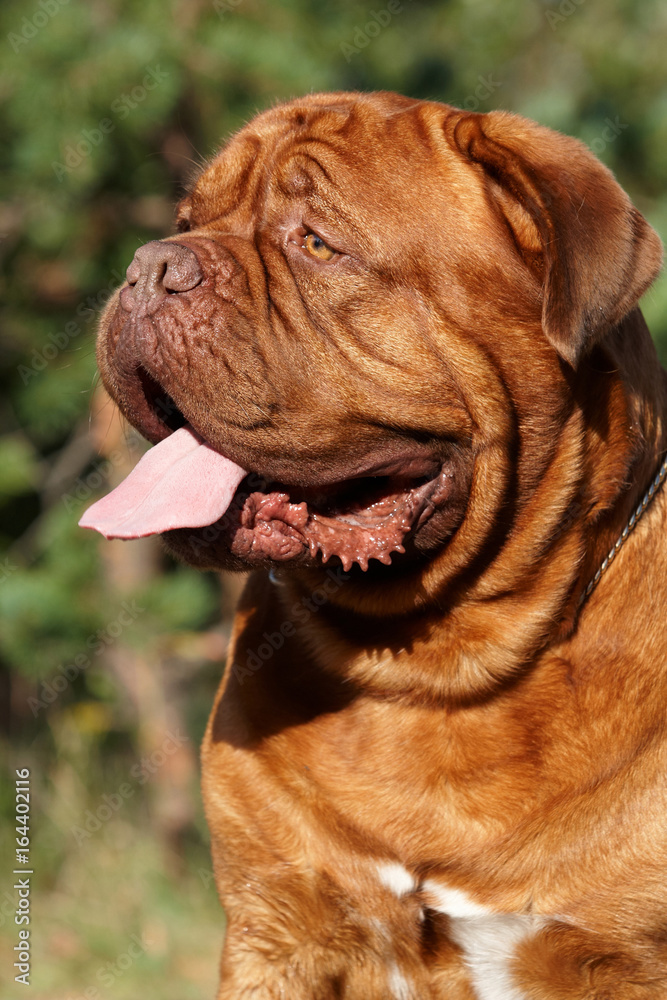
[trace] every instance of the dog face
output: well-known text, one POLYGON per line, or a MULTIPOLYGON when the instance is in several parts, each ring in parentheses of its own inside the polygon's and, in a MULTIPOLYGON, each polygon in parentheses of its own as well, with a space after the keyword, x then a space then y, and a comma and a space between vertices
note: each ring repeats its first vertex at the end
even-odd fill
POLYGON ((142 246, 128 270, 128 283, 110 304, 102 320, 97 354, 103 381, 125 416, 152 442, 164 442, 184 423, 236 472, 227 480, 229 507, 211 520, 186 519, 163 532, 167 545, 180 557, 204 567, 244 568, 254 565, 313 567, 334 558, 379 582, 393 575, 418 579, 437 561, 440 577, 469 562, 497 529, 510 498, 518 510, 535 489, 576 404, 580 363, 635 304, 660 267, 660 242, 609 174, 579 143, 503 112, 479 115, 388 94, 335 94, 307 97, 262 114, 241 131, 204 170, 178 209, 179 236, 142 246))

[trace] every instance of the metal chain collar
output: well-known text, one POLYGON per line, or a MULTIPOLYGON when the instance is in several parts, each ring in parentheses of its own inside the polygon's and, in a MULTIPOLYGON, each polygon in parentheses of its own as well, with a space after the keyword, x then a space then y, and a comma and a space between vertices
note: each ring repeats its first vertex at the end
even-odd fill
POLYGON ((667 457, 665 457, 654 479, 630 518, 628 523, 581 596, 579 602, 579 608, 589 596, 611 564, 634 528, 654 498, 667 476, 667 457))

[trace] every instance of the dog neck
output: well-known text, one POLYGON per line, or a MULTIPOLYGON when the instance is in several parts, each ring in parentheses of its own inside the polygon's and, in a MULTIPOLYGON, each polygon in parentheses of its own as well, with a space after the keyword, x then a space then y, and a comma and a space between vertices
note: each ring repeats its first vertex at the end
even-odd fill
POLYGON ((660 366, 648 329, 639 309, 635 309, 616 329, 604 345, 604 353, 589 362, 588 368, 592 377, 578 389, 585 418, 587 470, 581 492, 582 524, 585 546, 576 587, 561 618, 560 636, 567 635, 576 623, 580 610, 636 523, 638 510, 653 483, 652 501, 658 485, 655 481, 663 464, 667 443, 667 375, 660 366), (599 394, 594 391, 596 382, 612 388, 605 406, 600 406, 599 394))
POLYGON ((664 458, 659 469, 639 504, 632 514, 628 522, 599 567, 595 575, 590 581, 580 596, 579 607, 583 605, 609 568, 634 529, 658 494, 667 476, 667 458, 664 458))

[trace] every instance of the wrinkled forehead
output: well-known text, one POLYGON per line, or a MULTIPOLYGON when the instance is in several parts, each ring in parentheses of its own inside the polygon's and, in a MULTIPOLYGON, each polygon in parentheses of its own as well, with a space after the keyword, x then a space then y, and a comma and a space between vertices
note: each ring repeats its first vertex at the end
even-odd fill
POLYGON ((287 198, 311 197, 320 189, 342 189, 361 172, 367 178, 379 170, 385 175, 399 169, 408 154, 414 168, 415 158, 430 154, 433 143, 422 102, 391 94, 326 94, 292 102, 260 114, 231 139, 202 172, 182 207, 196 225, 204 225, 214 219, 228 218, 240 210, 256 207, 271 191, 279 191, 287 198))

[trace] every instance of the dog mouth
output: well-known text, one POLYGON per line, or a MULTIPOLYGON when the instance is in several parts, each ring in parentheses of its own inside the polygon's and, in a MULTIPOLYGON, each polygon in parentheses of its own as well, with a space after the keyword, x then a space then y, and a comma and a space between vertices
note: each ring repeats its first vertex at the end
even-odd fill
POLYGON ((337 557, 346 572, 356 563, 365 571, 372 559, 389 566, 394 554, 404 554, 409 536, 446 500, 452 489, 453 474, 450 465, 420 454, 405 454, 399 462, 372 462, 349 478, 317 486, 282 482, 238 465, 209 445, 159 383, 142 368, 135 373, 141 389, 141 408, 132 421, 145 436, 158 440, 119 487, 90 507, 78 523, 98 531, 107 538, 134 539, 160 533, 178 552, 195 552, 197 564, 206 564, 206 548, 211 550, 210 564, 215 566, 220 543, 243 564, 279 564, 305 557, 325 563, 337 557))
POLYGON ((443 471, 432 479, 409 480, 398 476, 378 476, 360 477, 337 484, 325 492, 272 483, 262 483, 262 489, 247 492, 253 477, 242 483, 228 511, 227 522, 233 533, 231 553, 245 561, 264 560, 282 562, 295 559, 305 552, 324 563, 337 556, 346 572, 356 563, 365 571, 371 558, 390 566, 393 554, 405 552, 405 541, 410 532, 429 516, 448 491, 448 474, 443 471))

